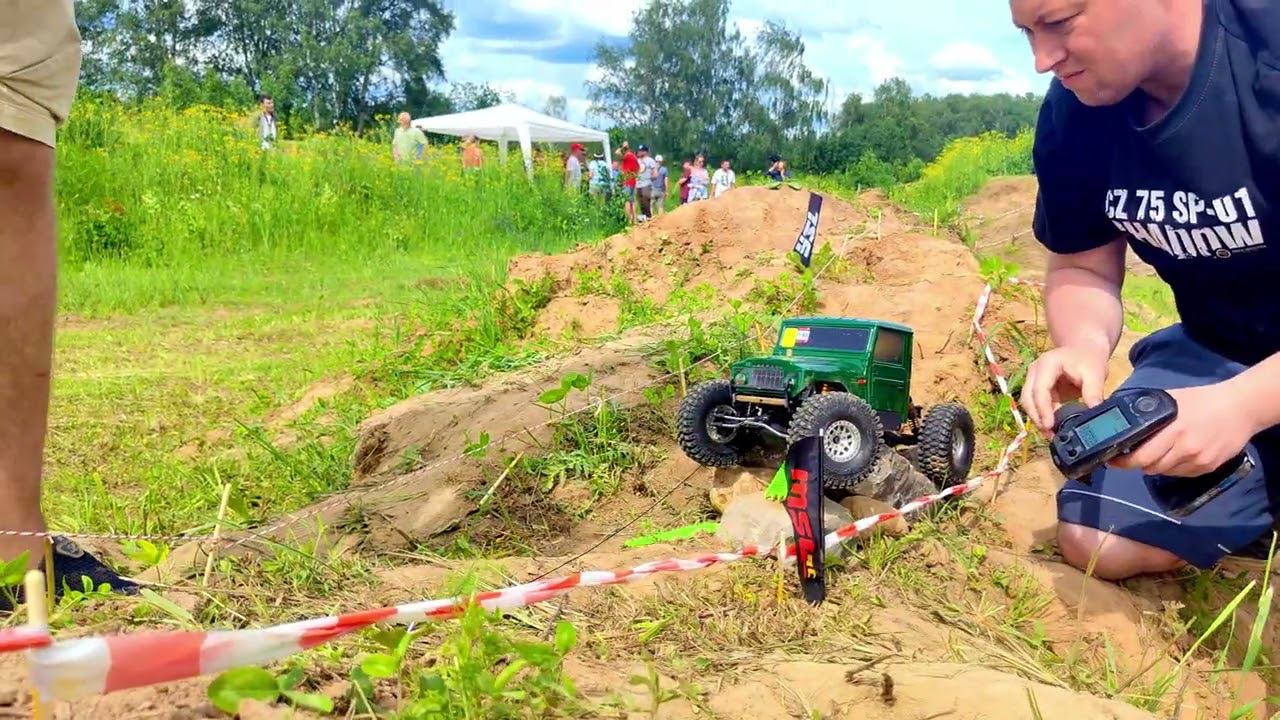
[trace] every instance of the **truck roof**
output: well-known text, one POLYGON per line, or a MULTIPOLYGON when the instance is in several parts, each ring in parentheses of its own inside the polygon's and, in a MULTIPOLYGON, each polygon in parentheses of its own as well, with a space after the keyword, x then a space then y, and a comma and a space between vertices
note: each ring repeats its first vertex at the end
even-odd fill
POLYGON ((910 334, 914 332, 909 326, 891 321, 842 316, 802 316, 783 319, 782 324, 787 326, 794 325, 810 325, 840 327, 884 327, 910 334))

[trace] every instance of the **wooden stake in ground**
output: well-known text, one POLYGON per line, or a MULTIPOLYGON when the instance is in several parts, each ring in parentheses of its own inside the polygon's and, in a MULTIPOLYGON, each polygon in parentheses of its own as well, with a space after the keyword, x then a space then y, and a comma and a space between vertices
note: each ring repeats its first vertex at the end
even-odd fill
MULTIPOLYGON (((24 588, 28 619, 28 627, 34 630, 42 630, 48 627, 48 600, 46 596, 47 588, 44 573, 37 569, 32 569, 27 572, 24 578, 24 588)), ((40 699, 38 691, 33 685, 31 693, 33 713, 32 717, 36 720, 46 720, 51 717, 50 708, 46 708, 40 699)))
POLYGON ((228 507, 232 486, 230 482, 224 485, 214 529, 211 540, 211 546, 208 553, 201 586, 207 587, 212 570, 217 547, 228 507))
POLYGON ((524 452, 520 451, 509 463, 483 497, 477 507, 482 509, 489 503, 490 499, 499 486, 508 475, 517 462, 522 458, 524 452))

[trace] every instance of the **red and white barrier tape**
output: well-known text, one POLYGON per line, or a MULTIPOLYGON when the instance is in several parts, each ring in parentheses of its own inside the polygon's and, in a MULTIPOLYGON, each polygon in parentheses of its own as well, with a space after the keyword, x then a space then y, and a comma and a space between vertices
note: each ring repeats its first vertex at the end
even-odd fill
MULTIPOLYGON (((235 667, 266 664, 355 631, 381 623, 407 624, 455 617, 473 602, 488 610, 512 609, 540 603, 578 588, 624 584, 657 574, 695 571, 748 558, 773 555, 775 550, 748 546, 736 552, 719 552, 655 561, 620 570, 589 570, 464 597, 423 601, 256 629, 229 631, 165 631, 74 639, 55 642, 47 629, 19 628, 0 631, 0 652, 27 651, 33 682, 44 699, 64 700, 203 676, 235 667)), ((1026 435, 1025 425, 980 325, 993 289, 989 284, 980 297, 972 320, 991 369, 1021 429, 991 471, 932 495, 921 497, 892 512, 867 517, 826 534, 825 545, 829 550, 887 521, 910 514, 936 502, 966 494, 980 487, 985 479, 1003 474, 1026 435)), ((784 557, 794 559, 795 545, 788 544, 784 557)))

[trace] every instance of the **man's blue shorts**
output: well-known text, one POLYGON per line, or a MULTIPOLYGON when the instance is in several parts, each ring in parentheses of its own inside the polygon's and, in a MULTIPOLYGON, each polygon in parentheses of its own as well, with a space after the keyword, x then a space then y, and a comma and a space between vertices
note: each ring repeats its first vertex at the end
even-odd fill
MULTIPOLYGON (((1068 480, 1057 495, 1059 521, 1079 524, 1167 550, 1197 568, 1210 568, 1226 554, 1235 553, 1269 532, 1280 515, 1280 483, 1266 480, 1266 468, 1280 468, 1280 428, 1273 428, 1254 437, 1247 448, 1256 466, 1247 476, 1184 518, 1166 515, 1152 497, 1141 470, 1103 468, 1094 472, 1091 485, 1068 480)), ((1170 389, 1204 385, 1226 380, 1248 368, 1212 352, 1189 337, 1179 323, 1142 338, 1130 350, 1129 359, 1134 371, 1120 386, 1170 389)))

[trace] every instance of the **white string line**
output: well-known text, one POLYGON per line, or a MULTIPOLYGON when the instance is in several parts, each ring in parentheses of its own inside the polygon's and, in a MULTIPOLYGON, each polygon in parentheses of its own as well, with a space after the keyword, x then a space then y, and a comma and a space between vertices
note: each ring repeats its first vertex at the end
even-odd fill
MULTIPOLYGON (((416 478, 419 474, 435 470, 468 458, 468 452, 465 451, 416 469, 412 472, 381 484, 347 489, 339 492, 327 501, 316 499, 320 502, 299 515, 286 517, 274 524, 261 528, 235 528, 248 536, 231 543, 233 548, 256 539, 272 541, 265 536, 323 512, 341 503, 352 493, 385 492, 416 478)), ((27 531, 0 529, 0 536, 13 537, 39 537, 48 538, 56 536, 86 540, 142 540, 168 542, 201 542, 213 539, 213 534, 139 534, 117 533, 79 533, 55 530, 27 531)), ((598 396, 577 409, 528 427, 512 431, 495 441, 491 441, 485 448, 500 446, 513 437, 544 428, 597 407, 601 402, 608 402, 630 394, 657 386, 683 373, 675 370, 646 383, 622 390, 602 398, 598 396)), ((842 259, 853 233, 845 233, 840 248, 813 276, 814 282, 838 259, 842 259)), ((723 355, 725 350, 721 349, 685 368, 684 373, 723 355)), ((675 323, 678 319, 672 318, 647 325, 628 328, 629 332, 675 323)), ((781 314, 788 314, 802 298, 805 290, 801 289, 781 314)))

